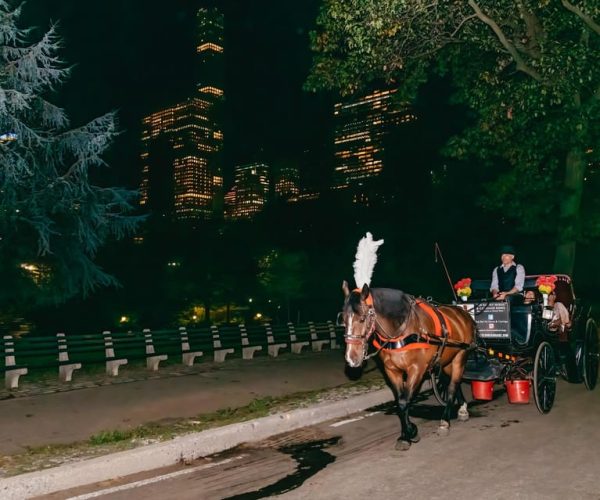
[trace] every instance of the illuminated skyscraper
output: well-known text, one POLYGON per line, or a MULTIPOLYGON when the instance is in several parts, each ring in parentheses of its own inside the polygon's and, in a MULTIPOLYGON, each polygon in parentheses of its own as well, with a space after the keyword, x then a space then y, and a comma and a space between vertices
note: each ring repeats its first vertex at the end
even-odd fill
POLYGON ((334 108, 335 130, 334 142, 336 163, 334 174, 333 187, 338 189, 360 184, 379 175, 384 167, 384 139, 387 133, 393 125, 413 121, 415 117, 406 106, 399 105, 394 99, 395 89, 390 90, 377 90, 363 97, 344 103, 337 103, 334 108))
POLYGON ((223 96, 225 68, 224 63, 224 19, 222 14, 215 8, 211 9, 200 9, 197 16, 198 26, 198 44, 196 50, 199 62, 197 66, 198 71, 197 76, 197 82, 198 90, 202 93, 207 93, 219 97, 223 96))
POLYGON ((172 175, 172 203, 170 207, 160 207, 167 210, 171 209, 178 220, 206 219, 211 217, 213 209, 215 182, 214 166, 211 170, 212 160, 222 147, 222 134, 210 119, 211 101, 198 98, 190 98, 184 102, 150 115, 143 120, 142 142, 143 146, 142 158, 144 162, 141 190, 141 204, 146 205, 152 196, 152 190, 166 189, 167 186, 150 186, 150 170, 157 168, 168 168, 172 175), (163 145, 163 156, 158 151, 157 145, 163 145), (159 165, 168 161, 169 165, 159 165))
POLYGON ((234 208, 230 211, 232 219, 250 218, 262 211, 268 199, 269 191, 269 169, 266 164, 256 163, 235 167, 235 184, 233 188, 227 196, 229 203, 234 203, 234 208))
POLYGON ((216 9, 200 9, 198 13, 198 45, 196 50, 198 55, 197 96, 152 114, 142 120, 142 179, 140 188, 141 206, 150 206, 155 211, 172 214, 176 219, 192 221, 206 219, 222 214, 223 179, 221 159, 223 140, 221 109, 224 96, 223 85, 224 75, 223 17, 216 9))
POLYGON ((234 217, 236 206, 236 187, 234 186, 231 190, 224 195, 224 219, 233 219, 234 217))
POLYGON ((294 167, 281 167, 274 177, 274 191, 276 196, 286 200, 290 200, 297 197, 300 191, 299 186, 299 170, 294 167))

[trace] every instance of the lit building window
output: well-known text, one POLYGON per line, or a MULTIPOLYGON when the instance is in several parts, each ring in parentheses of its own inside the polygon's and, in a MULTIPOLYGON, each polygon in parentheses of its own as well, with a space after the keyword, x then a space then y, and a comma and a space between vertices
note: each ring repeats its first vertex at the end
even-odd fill
MULTIPOLYGON (((355 184, 359 181, 378 176, 384 168, 383 161, 383 141, 388 129, 392 126, 413 121, 417 118, 411 113, 406 105, 398 106, 394 99, 395 89, 375 91, 361 98, 345 103, 337 103, 334 107, 334 115, 336 123, 334 139, 336 164, 333 189, 342 189, 355 184)), ((368 203, 368 200, 360 197, 353 199, 357 203, 368 203)))

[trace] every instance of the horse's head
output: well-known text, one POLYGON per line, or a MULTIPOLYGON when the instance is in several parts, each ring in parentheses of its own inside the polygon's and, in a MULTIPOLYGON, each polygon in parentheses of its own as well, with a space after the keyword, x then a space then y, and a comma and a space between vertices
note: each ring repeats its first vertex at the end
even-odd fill
POLYGON ((349 366, 353 368, 360 367, 365 359, 367 352, 369 338, 375 329, 375 313, 369 287, 365 284, 361 290, 350 291, 345 280, 342 286, 344 292, 345 298, 342 314, 345 329, 344 336, 346 346, 345 359, 349 366))

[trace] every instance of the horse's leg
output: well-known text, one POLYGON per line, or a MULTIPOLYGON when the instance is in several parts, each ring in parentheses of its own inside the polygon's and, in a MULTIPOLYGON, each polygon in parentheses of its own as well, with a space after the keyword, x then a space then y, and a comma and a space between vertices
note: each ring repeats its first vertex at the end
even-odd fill
POLYGON ((410 440, 406 439, 407 418, 406 415, 407 406, 405 403, 405 389, 404 372, 396 368, 391 368, 385 367, 385 372, 389 383, 392 388, 397 406, 397 411, 401 426, 401 434, 396 443, 396 449, 405 450, 410 447, 410 440))
POLYGON ((417 426, 411 422, 409 417, 410 407, 417 387, 422 377, 423 373, 419 372, 418 368, 411 366, 407 373, 407 379, 403 386, 402 390, 399 394, 397 401, 399 418, 400 417, 402 430, 401 435, 396 444, 396 449, 402 450, 406 450, 410 447, 411 443, 417 443, 420 439, 417 426))
POLYGON ((458 419, 463 420, 468 419, 468 414, 460 386, 466 360, 467 351, 459 351, 451 362, 450 381, 448 387, 448 397, 447 401, 438 430, 438 434, 442 435, 446 435, 449 431, 451 415, 457 398, 461 406, 459 412, 464 415, 458 419), (466 412, 466 419, 463 417, 466 412))
POLYGON ((459 382, 457 387, 456 394, 456 400, 458 408, 457 420, 462 422, 469 421, 469 414, 466 400, 463 393, 462 388, 461 382, 459 382))

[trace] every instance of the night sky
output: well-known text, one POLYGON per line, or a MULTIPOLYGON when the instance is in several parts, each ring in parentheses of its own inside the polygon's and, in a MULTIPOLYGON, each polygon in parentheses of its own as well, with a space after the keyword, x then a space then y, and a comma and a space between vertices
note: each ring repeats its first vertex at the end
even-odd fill
POLYGON ((225 14, 226 30, 227 76, 226 169, 230 171, 234 165, 261 160, 271 163, 298 163, 305 149, 318 149, 330 141, 331 100, 329 96, 308 94, 301 90, 310 66, 309 31, 313 27, 320 0, 299 0, 282 2, 275 0, 227 0, 216 2, 193 0, 105 0, 97 2, 74 0, 29 0, 26 6, 26 23, 45 29, 53 21, 58 22, 65 45, 63 54, 66 61, 74 65, 72 77, 54 100, 67 109, 76 125, 110 110, 117 109, 123 133, 108 157, 111 169, 103 174, 103 180, 136 188, 139 178, 140 122, 143 116, 195 93, 194 75, 196 36, 195 21, 198 7, 217 5, 225 14))

